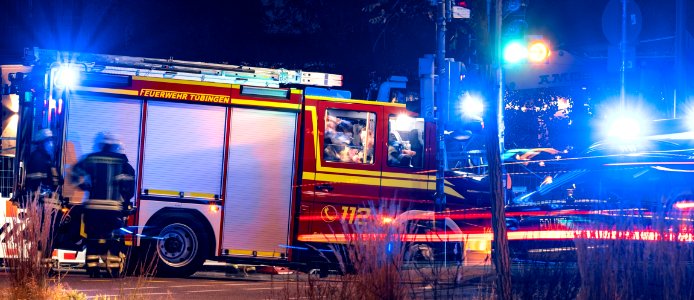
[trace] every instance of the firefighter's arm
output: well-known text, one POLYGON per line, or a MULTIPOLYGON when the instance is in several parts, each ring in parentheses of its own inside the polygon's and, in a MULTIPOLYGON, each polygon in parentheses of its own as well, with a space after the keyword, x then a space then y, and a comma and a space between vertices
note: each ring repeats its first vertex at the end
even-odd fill
POLYGON ((122 173, 117 176, 117 178, 121 195, 127 205, 125 206, 129 206, 130 200, 134 195, 135 191, 135 183, 134 178, 135 172, 133 168, 129 163, 125 162, 122 168, 122 173))
POLYGON ((80 189, 85 190, 89 190, 91 187, 90 183, 86 181, 86 176, 87 174, 84 168, 84 162, 81 160, 73 167, 70 176, 70 180, 73 184, 77 185, 80 189))

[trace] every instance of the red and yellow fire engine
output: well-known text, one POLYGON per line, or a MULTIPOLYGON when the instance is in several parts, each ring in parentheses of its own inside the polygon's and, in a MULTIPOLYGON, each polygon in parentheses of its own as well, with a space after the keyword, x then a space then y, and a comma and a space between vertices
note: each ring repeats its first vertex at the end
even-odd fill
MULTIPOLYGON (((311 258, 309 244, 322 248, 333 241, 325 236, 340 231, 342 222, 356 223, 371 214, 371 209, 385 203, 398 203, 402 210, 432 210, 435 185, 435 154, 433 125, 409 112, 404 104, 350 99, 347 92, 331 89, 342 84, 341 75, 171 60, 64 52, 35 49, 27 53, 30 73, 11 73, 12 85, 19 95, 16 165, 18 170, 16 190, 21 190, 23 167, 28 157, 32 132, 50 127, 58 137, 58 156, 61 172, 68 179, 72 167, 80 157, 93 151, 95 137, 99 132, 108 131, 121 137, 122 149, 136 170, 136 195, 131 201, 136 211, 129 220, 127 244, 156 250, 160 274, 183 276, 192 274, 209 258, 281 262, 308 262, 311 258)), ((450 205, 462 207, 477 203, 482 196, 466 196, 464 190, 447 181, 445 189, 450 205)), ((84 193, 66 181, 62 194, 74 207, 71 213, 78 214, 84 193)), ((57 245, 64 249, 79 248, 73 245, 57 245)))

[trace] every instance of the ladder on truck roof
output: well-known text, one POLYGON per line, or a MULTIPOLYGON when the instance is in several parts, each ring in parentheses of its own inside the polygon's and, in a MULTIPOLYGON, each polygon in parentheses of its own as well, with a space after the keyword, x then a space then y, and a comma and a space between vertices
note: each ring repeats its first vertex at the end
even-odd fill
POLYGON ((270 87, 291 84, 326 87, 342 86, 342 75, 326 73, 295 70, 264 68, 235 65, 198 62, 169 59, 162 59, 114 55, 70 52, 64 52, 56 50, 34 48, 25 50, 25 60, 30 64, 42 63, 50 66, 56 63, 67 63, 74 67, 81 68, 81 71, 136 76, 151 77, 221 83, 250 85, 255 86, 270 87))

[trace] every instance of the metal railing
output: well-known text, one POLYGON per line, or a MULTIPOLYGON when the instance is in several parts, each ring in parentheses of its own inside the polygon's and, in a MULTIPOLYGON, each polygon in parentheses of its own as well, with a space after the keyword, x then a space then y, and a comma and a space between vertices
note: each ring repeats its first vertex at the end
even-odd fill
POLYGON ((13 176, 14 161, 15 157, 5 156, 0 156, 0 197, 6 198, 10 197, 12 192, 14 183, 13 176))

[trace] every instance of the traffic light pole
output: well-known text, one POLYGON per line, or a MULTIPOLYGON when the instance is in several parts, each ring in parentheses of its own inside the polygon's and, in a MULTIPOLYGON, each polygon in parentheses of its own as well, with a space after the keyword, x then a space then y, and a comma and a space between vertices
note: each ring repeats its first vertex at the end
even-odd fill
POLYGON ((436 183, 435 211, 439 212, 444 211, 446 204, 446 197, 444 189, 445 179, 446 160, 444 123, 446 96, 447 74, 447 66, 445 58, 446 52, 446 32, 447 8, 450 8, 450 0, 439 0, 436 2, 437 18, 436 26, 437 32, 436 72, 438 81, 435 96, 435 120, 437 131, 437 160, 436 183))
POLYGON ((512 291, 510 267, 510 253, 509 249, 505 215, 505 188, 503 179, 504 175, 501 153, 504 147, 503 129, 503 84, 502 53, 501 49, 502 39, 502 0, 487 0, 488 7, 489 31, 489 50, 492 60, 488 72, 488 78, 489 86, 488 90, 489 108, 485 124, 486 136, 485 141, 489 172, 491 199, 491 210, 493 237, 493 260, 497 276, 497 286, 499 293, 499 299, 512 300, 512 291))

